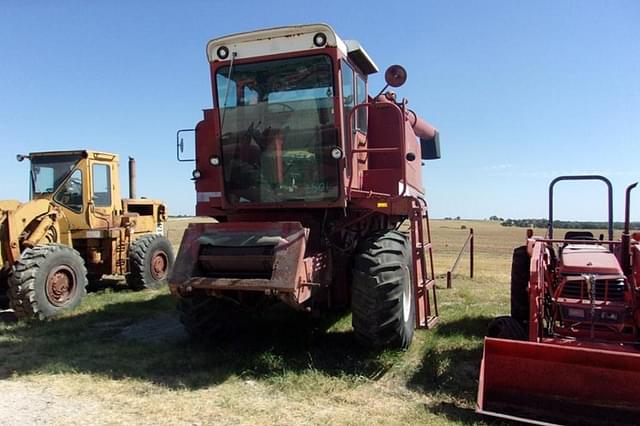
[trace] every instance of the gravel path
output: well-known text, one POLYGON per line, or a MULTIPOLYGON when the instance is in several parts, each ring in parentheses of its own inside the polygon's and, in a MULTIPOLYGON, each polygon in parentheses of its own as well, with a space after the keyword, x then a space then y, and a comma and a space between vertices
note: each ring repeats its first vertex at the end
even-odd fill
POLYGON ((2 396, 0 400, 0 424, 13 425, 57 425, 80 424, 95 424, 95 419, 100 418, 104 410, 99 402, 90 399, 76 400, 71 401, 61 395, 57 394, 55 390, 42 385, 18 380, 1 380, 0 385, 2 396))

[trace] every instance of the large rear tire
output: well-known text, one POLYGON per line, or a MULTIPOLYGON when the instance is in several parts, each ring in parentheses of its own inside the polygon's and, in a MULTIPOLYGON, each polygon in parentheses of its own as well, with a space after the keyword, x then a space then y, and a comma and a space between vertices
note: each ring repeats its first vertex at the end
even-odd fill
POLYGON ((180 314, 180 320, 188 333, 193 340, 198 340, 208 342, 215 340, 223 340, 228 338, 232 335, 234 322, 233 317, 236 312, 236 308, 230 301, 216 297, 208 296, 195 296, 193 297, 181 297, 178 301, 177 307, 180 314))
POLYGON ((495 319, 489 324, 488 331, 488 337, 512 340, 527 340, 527 336, 525 331, 518 322, 512 316, 503 316, 495 319))
POLYGON ((168 239, 161 235, 154 235, 143 236, 135 240, 132 244, 129 252, 130 272, 127 278, 127 283, 131 289, 135 290, 152 289, 156 289, 166 285, 166 279, 171 270, 174 260, 173 249, 171 244, 168 239))
POLYGON ((352 323, 356 338, 365 345, 376 348, 408 348, 413 339, 415 318, 415 297, 412 279, 413 274, 410 245, 406 235, 394 230, 375 231, 359 244, 354 260, 352 292, 352 323))
POLYGON ((527 246, 520 246, 514 250, 512 259, 511 278, 510 291, 511 317, 519 323, 523 330, 528 330, 529 316, 529 298, 528 287, 530 275, 530 257, 527 250, 527 246))
POLYGON ((10 305, 18 318, 31 318, 44 319, 58 315, 77 306, 86 293, 87 279, 87 271, 83 260, 78 252, 71 247, 54 244, 50 244, 26 249, 14 267, 8 281, 10 305))

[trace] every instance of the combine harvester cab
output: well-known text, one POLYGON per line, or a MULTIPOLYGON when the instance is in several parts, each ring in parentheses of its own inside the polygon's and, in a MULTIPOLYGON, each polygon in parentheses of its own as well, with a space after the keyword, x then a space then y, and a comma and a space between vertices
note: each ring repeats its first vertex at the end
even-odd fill
MULTIPOLYGON (((184 132, 195 131, 195 167, 193 178, 197 194, 196 215, 213 217, 219 223, 193 224, 185 231, 169 287, 177 298, 182 321, 192 337, 215 340, 227 335, 233 325, 232 312, 260 309, 281 301, 296 309, 310 312, 352 306, 354 333, 365 344, 377 347, 408 347, 415 327, 433 327, 437 320, 435 285, 426 204, 421 177, 421 160, 440 158, 438 132, 406 107, 408 102, 383 89, 378 95, 368 96, 367 77, 379 70, 358 41, 342 40, 327 24, 314 24, 260 30, 217 38, 208 42, 207 53, 212 79, 214 108, 206 110, 196 128, 178 131, 178 160, 182 159, 184 132), (409 235, 398 231, 405 220, 410 225, 409 235)), ((406 79, 406 71, 398 65, 390 67, 384 75, 389 86, 400 87, 406 79)))
POLYGON ((549 230, 546 238, 533 237, 529 230, 527 245, 514 250, 511 289, 511 316, 498 318, 490 326, 489 337, 485 338, 476 412, 518 421, 541 424, 638 424, 640 412, 640 353, 639 340, 640 312, 639 307, 640 233, 630 234, 630 193, 637 183, 630 185, 626 192, 625 227, 620 241, 613 241, 612 192, 610 181, 601 176, 562 176, 552 181, 549 190, 549 230), (590 232, 567 232, 563 239, 553 239, 553 190, 556 183, 565 180, 600 180, 608 186, 608 240, 594 238, 590 232))

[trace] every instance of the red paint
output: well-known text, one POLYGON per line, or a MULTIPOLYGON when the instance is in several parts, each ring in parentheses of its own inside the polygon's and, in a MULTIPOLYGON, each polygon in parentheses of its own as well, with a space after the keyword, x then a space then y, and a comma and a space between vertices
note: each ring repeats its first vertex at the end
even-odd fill
MULTIPOLYGON (((415 272, 413 280, 416 297, 416 327, 433 327, 438 317, 433 259, 431 255, 430 231, 422 181, 419 137, 432 138, 436 130, 407 109, 406 103, 384 98, 357 108, 367 108, 368 128, 366 132, 356 131, 354 140, 344 140, 344 135, 353 136, 350 126, 351 118, 345 123, 341 75, 341 60, 350 61, 335 47, 234 60, 234 65, 263 61, 323 54, 331 58, 333 66, 333 109, 335 128, 318 129, 323 135, 331 136, 334 131, 338 136, 337 143, 346 156, 336 161, 340 170, 339 197, 333 202, 311 202, 306 200, 284 203, 246 204, 232 205, 225 196, 223 167, 210 165, 211 156, 253 155, 249 152, 237 153, 224 152, 221 148, 221 127, 218 109, 205 110, 203 119, 196 128, 196 167, 203 175, 195 184, 199 197, 196 208, 197 215, 217 217, 223 223, 191 225, 185 233, 170 281, 171 292, 178 295, 196 292, 234 297, 241 292, 276 292, 282 300, 298 308, 349 306, 350 299, 350 270, 357 241, 377 230, 393 228, 407 218, 411 224, 412 260, 415 272), (303 232, 304 236, 288 247, 277 247, 272 255, 265 255, 203 254, 202 238, 211 235, 226 235, 230 237, 246 231, 260 236, 275 230, 288 240, 292 233, 303 232), (246 277, 214 276, 216 271, 201 271, 200 264, 224 265, 223 272, 241 266, 243 262, 272 262, 273 273, 271 277, 246 277), (313 293, 314 303, 308 303, 313 293), (206 194, 220 194, 213 198, 206 194)), ((274 181, 283 182, 285 173, 281 152, 287 141, 284 134, 274 134, 265 149, 272 150, 274 181)), ((210 62, 211 84, 215 108, 218 108, 216 75, 219 68, 229 66, 230 61, 210 62)), ((261 272, 259 265, 246 270, 261 272)), ((239 91, 235 96, 245 95, 239 91)))

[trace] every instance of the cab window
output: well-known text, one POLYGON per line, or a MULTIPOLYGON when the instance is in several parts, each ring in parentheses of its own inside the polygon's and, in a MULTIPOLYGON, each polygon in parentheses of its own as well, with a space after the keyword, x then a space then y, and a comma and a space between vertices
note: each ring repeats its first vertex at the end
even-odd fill
POLYGON ((94 164, 92 169, 93 179, 93 200, 96 207, 111 207, 110 174, 110 166, 106 164, 94 164))
POLYGON ((342 85, 343 105, 344 117, 343 119, 345 131, 345 140, 349 140, 347 138, 348 120, 350 113, 354 107, 355 103, 355 98, 354 75, 353 70, 346 61, 342 61, 342 85))
MULTIPOLYGON (((357 75, 356 80, 356 101, 358 105, 363 104, 367 102, 366 83, 364 79, 359 75, 357 75)), ((355 128, 361 132, 366 133, 367 125, 367 108, 363 107, 357 110, 356 115, 356 124, 355 128)))
POLYGON ((80 170, 75 170, 60 188, 54 197, 55 201, 63 205, 73 211, 79 212, 82 211, 83 205, 82 193, 83 183, 82 174, 80 170))

